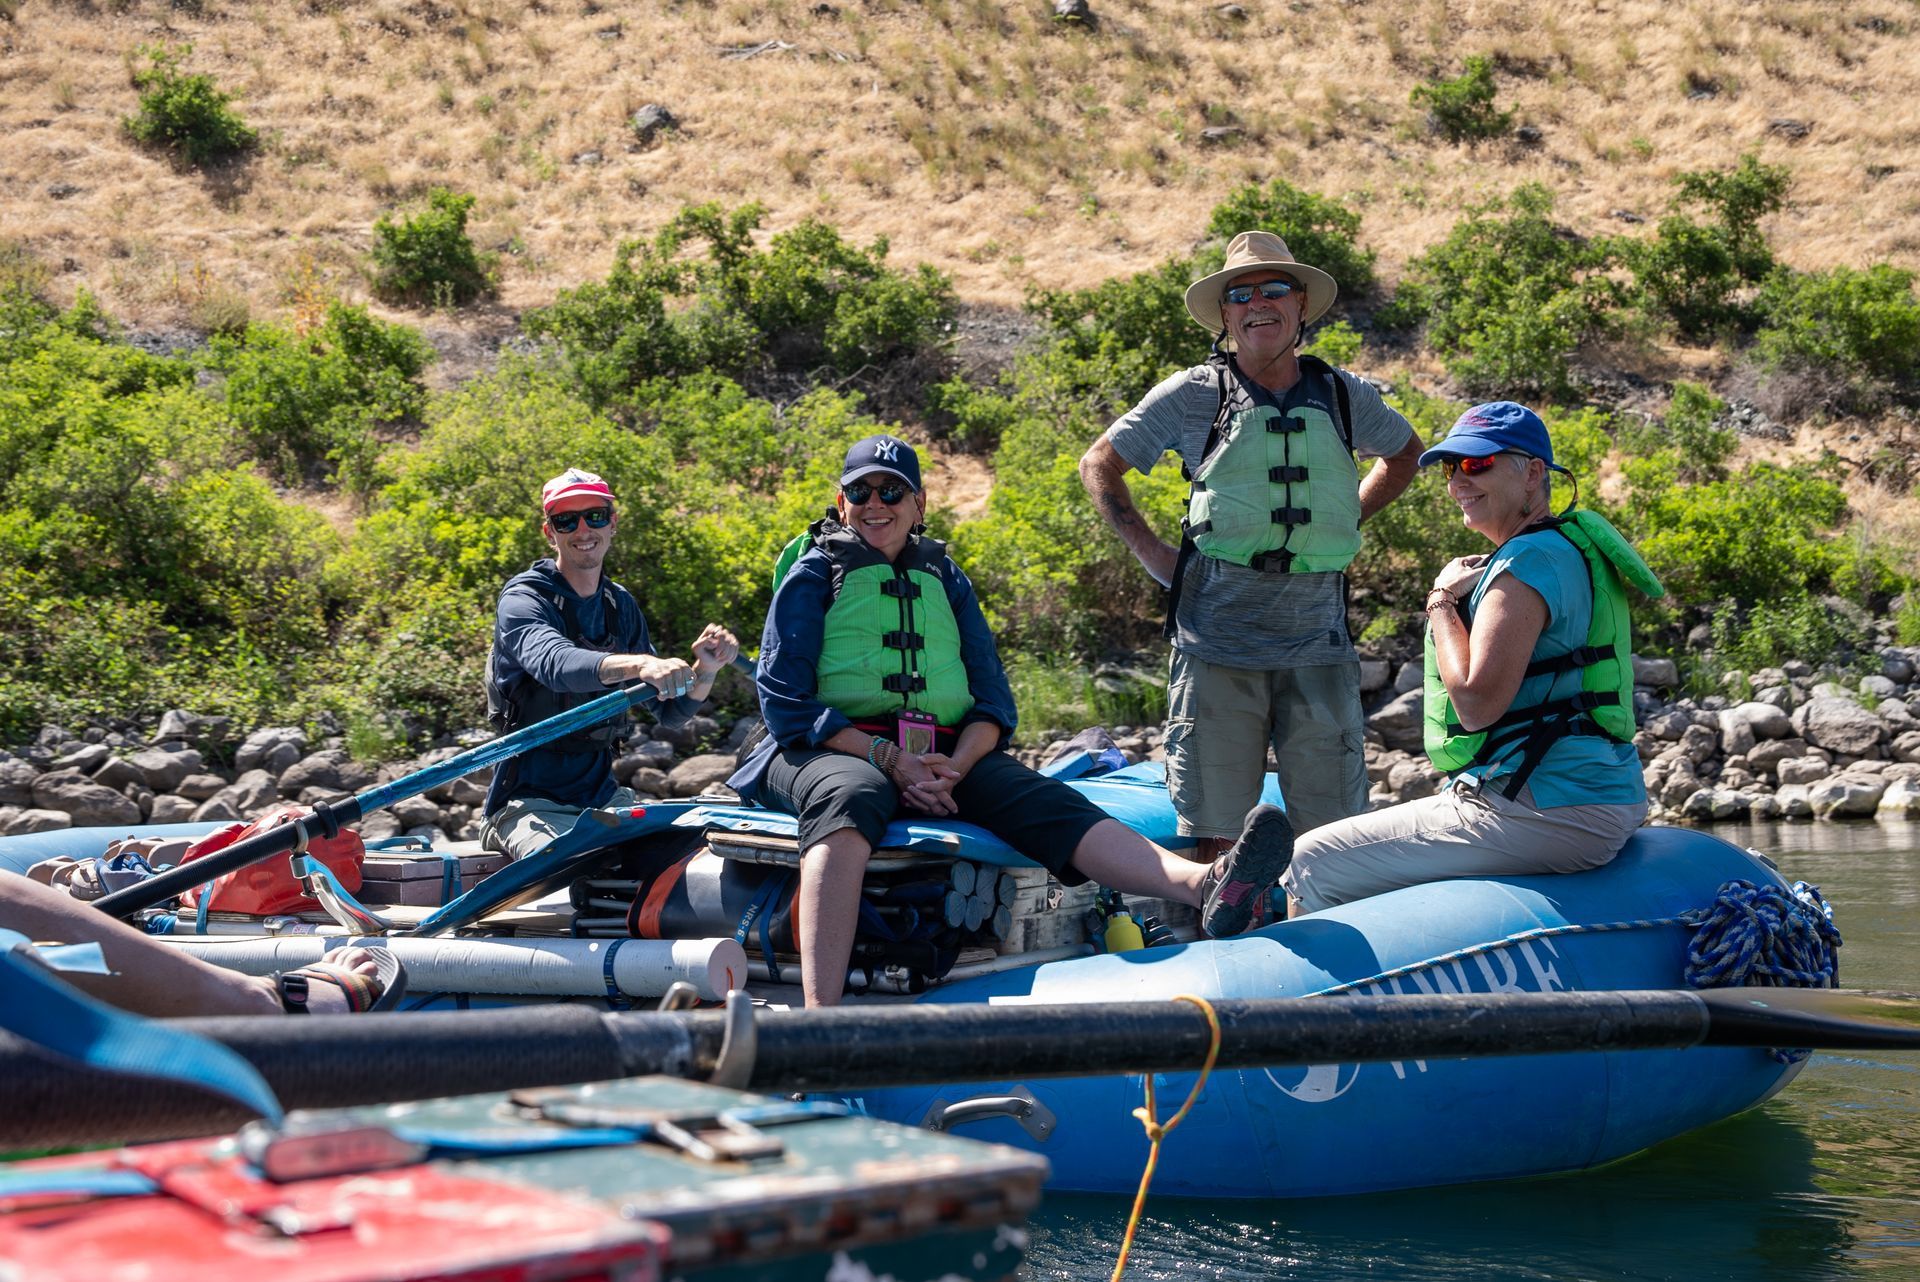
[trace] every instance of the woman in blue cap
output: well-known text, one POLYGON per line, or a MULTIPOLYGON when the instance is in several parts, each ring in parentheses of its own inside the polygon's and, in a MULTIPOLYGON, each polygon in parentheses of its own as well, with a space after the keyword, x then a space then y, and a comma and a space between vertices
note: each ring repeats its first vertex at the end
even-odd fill
POLYGON ((1092 879, 1119 891, 1186 903, 1200 909, 1210 935, 1236 934, 1249 924, 1255 903, 1284 868, 1294 834, 1280 808, 1262 804, 1249 813, 1238 841, 1210 865, 1192 862, 1154 844, 1093 805, 1082 793, 1025 767, 1004 751, 1016 724, 1012 694, 973 586, 940 543, 921 534, 926 505, 917 455, 908 444, 884 433, 856 442, 847 455, 834 512, 812 526, 777 585, 765 627, 756 678, 767 733, 729 782, 744 798, 797 816, 803 854, 795 916, 806 1005, 834 1005, 842 997, 868 857, 897 812, 957 818, 986 828, 1072 886, 1092 879))
POLYGON ((1494 544, 1494 552, 1457 558, 1441 569, 1427 598, 1426 749, 1450 780, 1439 794, 1323 826, 1301 836, 1283 884, 1292 916, 1411 885, 1455 877, 1580 871, 1609 862, 1644 819, 1648 802, 1635 748, 1626 582, 1656 596, 1660 586, 1631 548, 1597 513, 1579 509, 1555 518, 1550 507, 1552 473, 1571 474, 1554 462, 1550 437, 1537 413, 1511 401, 1474 406, 1459 418, 1444 441, 1420 455, 1421 466, 1441 465, 1465 525, 1494 544))

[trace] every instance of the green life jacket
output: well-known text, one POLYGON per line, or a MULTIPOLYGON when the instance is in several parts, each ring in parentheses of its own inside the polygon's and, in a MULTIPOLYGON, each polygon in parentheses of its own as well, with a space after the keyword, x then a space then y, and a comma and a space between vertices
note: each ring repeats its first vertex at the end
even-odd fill
POLYGON ((916 534, 891 564, 854 532, 829 516, 786 545, 776 566, 775 587, 808 546, 822 551, 832 566, 831 595, 816 672, 816 697, 853 719, 876 717, 911 709, 928 713, 942 726, 956 726, 974 704, 961 648, 959 627, 941 570, 947 559, 945 543, 916 534))
POLYGON ((1234 371, 1226 358, 1217 354, 1191 370, 1180 435, 1182 458, 1200 458, 1197 470, 1181 469, 1191 485, 1163 631, 1168 640, 1176 637, 1181 590, 1192 555, 1198 553, 1268 572, 1343 571, 1360 547, 1358 473, 1353 454, 1350 396, 1344 380, 1329 364, 1313 356, 1299 357, 1301 380, 1323 380, 1331 389, 1338 420, 1312 404, 1284 414, 1265 404, 1227 418, 1226 407, 1234 371))
POLYGON ((1625 586, 1630 584, 1652 598, 1663 594, 1664 588, 1629 543, 1598 512, 1582 509, 1529 527, 1527 533, 1544 528, 1560 533, 1582 553, 1594 602, 1585 644, 1560 656, 1536 657, 1526 670, 1526 677, 1580 671, 1582 689, 1570 696, 1554 698, 1550 682, 1547 697, 1529 704, 1517 703, 1491 725, 1470 733, 1460 724, 1439 672, 1430 624, 1425 640, 1424 737, 1427 755, 1439 769, 1450 773, 1490 761, 1516 743, 1521 744, 1520 763, 1504 789, 1507 798, 1516 798, 1555 740, 1572 735, 1598 735, 1619 743, 1630 742, 1635 731, 1630 616, 1625 586))

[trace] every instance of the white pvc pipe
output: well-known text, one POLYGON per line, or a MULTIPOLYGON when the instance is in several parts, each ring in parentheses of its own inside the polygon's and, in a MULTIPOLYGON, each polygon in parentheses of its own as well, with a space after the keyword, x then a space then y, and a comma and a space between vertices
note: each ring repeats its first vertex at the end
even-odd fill
POLYGON ((409 992, 561 997, 606 996, 609 976, 620 994, 630 997, 659 997, 676 981, 692 983, 703 1000, 722 1000, 730 989, 745 987, 749 972, 743 947, 731 938, 656 941, 639 939, 350 937, 335 935, 256 938, 155 937, 163 943, 210 963, 251 975, 269 975, 317 962, 330 951, 348 944, 390 948, 406 968, 409 992), (610 972, 606 954, 614 948, 610 972))

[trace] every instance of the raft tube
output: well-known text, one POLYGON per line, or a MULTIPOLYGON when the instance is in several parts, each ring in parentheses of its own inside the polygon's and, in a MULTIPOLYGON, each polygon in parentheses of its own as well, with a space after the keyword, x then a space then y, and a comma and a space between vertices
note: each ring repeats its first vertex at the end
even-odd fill
MULTIPOLYGON (((1339 1195, 1582 1170, 1618 1159, 1759 1104, 1789 1083, 1801 1065, 1758 1049, 1692 1049, 1214 1072, 1189 1116, 1164 1141, 1153 1186, 1156 1195, 1275 1197, 1339 1195)), ((1397 891, 1227 940, 1062 961, 943 986, 920 1000, 932 1003, 1034 1003, 1302 996, 1339 989, 1359 994, 1681 989, 1691 928, 1674 919, 1710 904, 1726 881, 1784 884, 1771 866, 1723 841, 1691 829, 1643 828, 1608 866, 1579 874, 1446 881, 1397 891)), ((920 1124, 965 1101, 1029 1093, 1054 1122, 1033 1134, 1008 1116, 967 1123, 957 1133, 1040 1152, 1053 1164, 1050 1188, 1132 1194, 1149 1152, 1144 1130, 1130 1114, 1143 1103, 1144 1080, 1137 1076, 980 1082, 867 1092, 858 1104, 879 1118, 920 1124)), ((1196 1081, 1193 1073, 1155 1077, 1160 1121, 1173 1114, 1196 1081)))

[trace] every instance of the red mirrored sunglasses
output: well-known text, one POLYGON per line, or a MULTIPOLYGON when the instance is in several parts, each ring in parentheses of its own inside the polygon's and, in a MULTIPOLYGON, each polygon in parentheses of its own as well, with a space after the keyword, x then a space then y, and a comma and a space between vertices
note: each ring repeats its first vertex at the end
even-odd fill
POLYGON ((1469 476, 1477 476, 1492 470, 1497 459, 1504 456, 1531 457, 1520 451, 1508 450, 1484 456, 1441 459, 1440 463, 1444 476, 1450 479, 1457 470, 1469 476))

